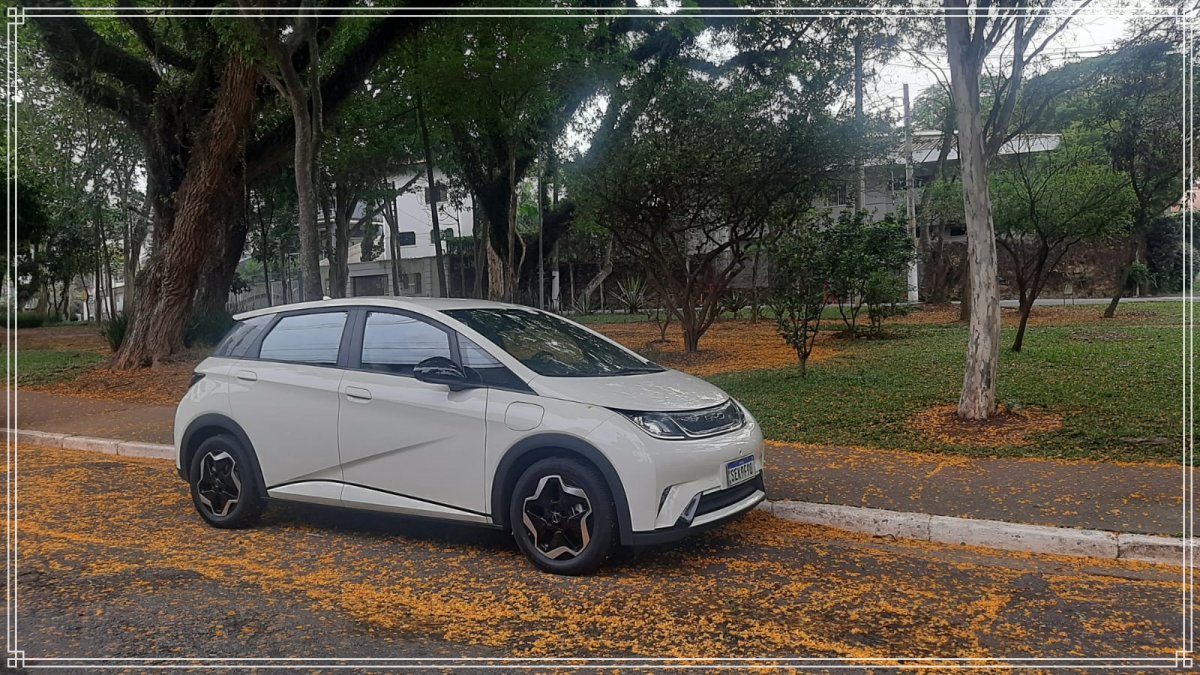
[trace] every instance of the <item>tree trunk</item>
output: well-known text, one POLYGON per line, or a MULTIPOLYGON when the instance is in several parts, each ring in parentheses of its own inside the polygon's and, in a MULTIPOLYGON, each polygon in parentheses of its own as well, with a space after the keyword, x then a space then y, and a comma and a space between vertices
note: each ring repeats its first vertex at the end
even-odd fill
POLYGON ((488 299, 501 301, 506 300, 505 295, 506 286, 505 281, 506 275, 505 266, 495 249, 491 237, 485 237, 488 275, 488 299))
POLYGON ((437 297, 447 297, 447 284, 441 233, 440 220, 437 209, 438 205, 430 138, 421 98, 418 94, 416 101, 419 125, 424 156, 429 197, 428 201, 430 209, 432 230, 431 235, 434 248, 438 290, 437 297))
POLYGON ((486 251, 490 237, 484 221, 485 217, 481 209, 476 207, 473 202, 472 207, 472 226, 474 262, 473 298, 481 299, 485 296, 484 281, 485 277, 484 270, 487 263, 487 256, 486 251))
POLYGON ((1001 322, 997 282, 997 253, 988 186, 982 123, 980 117, 980 56, 973 53, 969 46, 969 19, 965 16, 946 16, 947 44, 953 95, 959 131, 959 152, 967 236, 970 294, 962 300, 970 300, 967 354, 963 386, 958 407, 959 418, 971 420, 985 420, 996 412, 996 375, 998 366, 1001 322))
MULTIPOLYGON (((115 368, 133 368, 156 364, 181 348, 185 322, 205 259, 218 253, 210 232, 214 215, 222 210, 219 203, 241 193, 235 177, 244 152, 242 131, 251 121, 258 75, 253 66, 235 57, 226 64, 213 106, 195 137, 182 181, 172 200, 156 199, 156 253, 138 280, 139 309, 113 362, 115 368)), ((169 163, 165 157, 147 163, 164 167, 169 163)), ((164 180, 161 176, 148 177, 148 183, 164 180)))
MULTIPOLYGON (((247 240, 249 224, 235 208, 225 208, 221 214, 215 214, 209 227, 223 228, 225 232, 221 238, 220 244, 210 258, 202 273, 200 288, 192 312, 198 315, 210 316, 226 312, 229 296, 247 240)), ((228 197, 225 204, 235 204, 243 197, 240 190, 228 197)), ((236 184, 240 185, 240 179, 235 179, 236 184)))
POLYGON ((585 286, 580 295, 590 297, 597 289, 601 287, 606 278, 612 273, 613 267, 613 258, 614 240, 610 235, 606 244, 604 256, 600 267, 596 274, 585 286))
POLYGON ((1034 303, 1032 298, 1026 298, 1022 297, 1019 310, 1020 314, 1020 321, 1012 349, 1013 352, 1021 352, 1023 345, 1023 341, 1026 330, 1028 320, 1034 303))
POLYGON ((1140 242, 1136 242, 1131 250, 1127 261, 1117 279, 1117 285, 1114 291, 1113 297, 1103 313, 1103 318, 1113 318, 1118 307, 1119 302, 1123 297, 1124 291, 1128 284, 1130 274, 1134 265, 1138 260, 1140 242))

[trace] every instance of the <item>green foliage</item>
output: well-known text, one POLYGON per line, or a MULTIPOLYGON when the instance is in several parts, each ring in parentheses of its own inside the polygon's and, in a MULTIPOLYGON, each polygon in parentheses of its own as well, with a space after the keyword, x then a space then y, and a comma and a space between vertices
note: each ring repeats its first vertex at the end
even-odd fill
MULTIPOLYGON (((1180 427, 1180 303, 1138 303, 1137 310, 1147 316, 1136 325, 1067 325, 1043 328, 1038 350, 1000 353, 998 397, 1014 404, 1064 413, 1064 430, 1038 438, 1031 446, 984 449, 944 446, 911 429, 910 418, 929 407, 956 402, 962 382, 962 359, 967 330, 959 325, 905 327, 886 340, 864 340, 840 343, 841 354, 801 377, 791 368, 719 375, 709 379, 747 406, 763 426, 765 437, 782 441, 840 446, 863 446, 912 451, 1143 461, 1179 461, 1179 443, 1162 446, 1141 445, 1124 439, 1154 437, 1178 439, 1180 427), (1112 339, 1084 339, 1101 329, 1112 339)), ((1097 307, 1079 308, 1080 315, 1098 316, 1097 307)), ((1002 339, 1011 340, 1014 331, 1006 328, 1002 339)))
POLYGON ((907 290, 907 284, 895 273, 876 269, 870 276, 865 287, 863 299, 866 307, 870 324, 871 332, 876 335, 880 333, 883 320, 890 317, 906 314, 909 310, 909 306, 898 304, 903 300, 907 290))
POLYGON ((24 329, 37 328, 41 327, 47 323, 47 316, 42 314, 33 312, 19 312, 15 319, 15 324, 18 329, 24 329))
POLYGON ((596 307, 591 293, 585 292, 581 292, 572 302, 572 308, 577 314, 587 316, 595 313, 596 307))
POLYGON ((637 313, 642 308, 646 292, 646 283, 643 277, 628 277, 617 282, 617 288, 616 297, 625 309, 626 313, 631 314, 637 313))
POLYGON ((887 274, 897 278, 904 274, 914 254, 912 241, 899 219, 890 215, 879 222, 872 222, 866 212, 843 211, 836 222, 824 229, 828 289, 837 304, 839 312, 851 338, 857 337, 857 319, 867 299, 868 287, 877 273, 887 274))
POLYGON ((114 352, 118 350, 124 341, 125 337, 127 333, 130 321, 129 315, 122 313, 102 322, 100 332, 114 352))
POLYGON ((802 376, 806 373, 806 365, 820 328, 829 276, 830 253, 827 248, 833 240, 824 232, 818 231, 815 219, 804 219, 801 223, 785 232, 772 244, 770 251, 771 287, 769 304, 774 314, 781 337, 796 351, 802 376))
MULTIPOLYGON (((92 367, 103 360, 103 356, 94 352, 62 351, 39 349, 21 349, 16 354, 16 362, 18 374, 18 386, 40 385, 72 380, 82 372, 92 367)), ((0 373, 7 374, 7 360, 0 360, 0 373)))
POLYGON ((1182 217, 1178 214, 1161 216, 1151 221, 1146 231, 1146 256, 1148 272, 1154 280, 1155 286, 1160 292, 1177 292, 1182 289, 1184 270, 1182 253, 1185 245, 1194 247, 1193 243, 1184 244, 1182 217))
POLYGON ((233 326, 234 322, 231 314, 223 309, 212 311, 195 311, 189 318, 185 328, 184 343, 186 347, 215 345, 228 331, 233 326))
POLYGON ((662 301, 675 308, 691 350, 722 310, 721 298, 745 263, 752 246, 764 237, 771 223, 806 208, 829 174, 850 162, 843 142, 847 129, 829 117, 825 109, 805 107, 808 102, 780 101, 778 93, 750 86, 743 88, 697 78, 678 68, 667 71, 661 84, 637 104, 641 112, 629 137, 614 145, 603 157, 574 169, 572 190, 581 212, 610 229, 626 255, 633 259, 663 296, 662 301))
POLYGON ((721 313, 730 315, 734 319, 738 319, 741 311, 746 308, 749 300, 746 294, 737 289, 729 289, 722 297, 720 303, 721 313))

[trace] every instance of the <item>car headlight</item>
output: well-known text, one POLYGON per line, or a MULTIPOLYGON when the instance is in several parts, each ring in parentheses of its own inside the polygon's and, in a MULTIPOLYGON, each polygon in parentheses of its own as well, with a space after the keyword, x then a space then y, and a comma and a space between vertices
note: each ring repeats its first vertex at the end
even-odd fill
POLYGON ((743 427, 746 422, 746 416, 738 403, 731 399, 720 405, 700 410, 672 412, 659 412, 615 410, 655 438, 675 440, 689 438, 701 438, 725 433, 743 427))
POLYGON ((672 419, 670 413, 652 412, 617 411, 655 438, 666 439, 684 439, 686 435, 676 422, 672 419))

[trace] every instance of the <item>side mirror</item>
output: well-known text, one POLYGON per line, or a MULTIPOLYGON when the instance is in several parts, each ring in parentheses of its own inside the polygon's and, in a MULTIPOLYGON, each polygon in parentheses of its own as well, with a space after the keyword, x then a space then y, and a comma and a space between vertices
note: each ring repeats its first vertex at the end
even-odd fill
POLYGON ((426 383, 446 385, 453 391, 461 391, 472 386, 466 374, 460 366, 447 358, 439 356, 435 356, 422 361, 413 367, 413 375, 415 379, 426 383))

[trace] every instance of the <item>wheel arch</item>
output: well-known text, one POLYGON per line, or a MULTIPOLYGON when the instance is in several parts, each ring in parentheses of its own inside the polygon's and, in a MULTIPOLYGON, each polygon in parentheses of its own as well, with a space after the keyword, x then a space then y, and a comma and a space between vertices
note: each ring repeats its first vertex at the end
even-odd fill
POLYGON ((184 433, 180 445, 180 461, 179 474, 183 480, 188 481, 188 471, 196 451, 205 440, 220 434, 229 434, 235 437, 246 451, 257 477, 260 495, 264 500, 268 497, 262 471, 254 447, 244 429, 229 417, 219 414, 212 413, 199 416, 190 423, 184 433))
POLYGON ((632 540, 632 524, 628 500, 620 478, 610 461, 597 449, 589 443, 576 437, 563 434, 546 433, 532 436, 522 439, 509 448, 497 466, 492 486, 490 502, 493 521, 500 526, 508 527, 508 501, 519 477, 531 464, 548 457, 567 457, 589 464, 599 471, 607 483, 615 503, 621 544, 629 544, 632 540))

